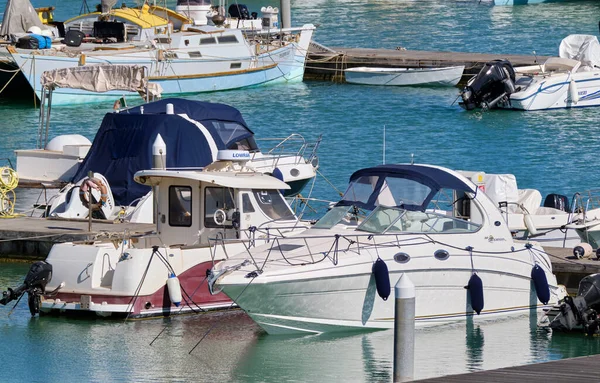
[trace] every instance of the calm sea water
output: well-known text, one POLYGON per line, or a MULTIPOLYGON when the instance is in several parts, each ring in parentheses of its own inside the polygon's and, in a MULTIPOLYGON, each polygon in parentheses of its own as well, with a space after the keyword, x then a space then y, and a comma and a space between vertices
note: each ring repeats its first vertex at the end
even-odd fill
MULTIPOLYGON (((231 104, 238 108, 258 137, 281 137, 298 132, 310 140, 323 136, 320 154, 321 171, 336 187, 343 189, 352 171, 383 162, 383 131, 386 127, 386 162, 409 162, 413 153, 415 161, 463 169, 516 174, 520 188, 538 188, 543 194, 558 192, 569 195, 575 192, 600 187, 598 161, 600 108, 523 113, 506 111, 467 113, 454 104, 457 89, 385 88, 318 82, 198 95, 191 98, 231 104)), ((391 381, 392 372, 392 333, 385 332, 292 338, 266 336, 241 312, 220 313, 171 319, 133 322, 73 320, 61 318, 31 318, 23 301, 8 318, 9 307, 0 307, 1 381, 266 381, 391 381), (167 329, 152 346, 148 345, 165 325, 167 329), (210 330, 210 332, 190 356, 188 352, 210 330)), ((413 1, 292 0, 293 24, 311 22, 319 25, 314 39, 327 46, 366 47, 528 54, 535 50, 539 55, 556 55, 561 38, 573 33, 597 34, 600 3, 593 1, 513 7, 497 7, 476 1, 426 0, 413 1)), ((553 335, 536 329, 535 318, 522 317, 503 321, 446 326, 417 332, 416 377, 422 378, 600 353, 600 341, 577 335, 553 335)), ((0 158, 14 158, 13 149, 35 146, 38 115, 31 102, 0 99, 0 158)), ((54 108, 52 118, 52 135, 77 132, 92 138, 110 104, 54 108)), ((26 264, 0 263, 0 289, 18 286, 29 268, 26 264)), ((56 19, 64 19, 78 12, 81 3, 74 0, 35 1, 34 6, 57 5, 56 19)), ((313 197, 335 200, 337 194, 323 179, 316 181, 313 197)), ((247 2, 253 11, 265 3, 254 0, 247 2)))

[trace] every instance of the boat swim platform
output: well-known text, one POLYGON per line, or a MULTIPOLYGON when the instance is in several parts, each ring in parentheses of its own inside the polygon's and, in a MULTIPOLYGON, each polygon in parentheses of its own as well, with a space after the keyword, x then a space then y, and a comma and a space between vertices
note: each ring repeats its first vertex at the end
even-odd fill
POLYGON ((0 259, 34 259, 45 258, 54 244, 65 242, 84 241, 98 239, 122 238, 127 229, 129 237, 153 231, 155 228, 155 224, 125 223, 117 223, 101 220, 92 220, 92 232, 88 231, 88 220, 76 220, 50 219, 30 217, 0 218, 0 259))
POLYGON ((490 61, 498 59, 507 59, 515 66, 521 66, 534 65, 545 62, 547 56, 518 55, 510 54, 491 54, 477 53, 406 50, 402 48, 392 49, 350 48, 329 48, 313 41, 310 46, 305 66, 304 80, 328 80, 336 82, 345 82, 344 69, 358 67, 399 67, 403 68, 438 67, 444 67, 464 65, 465 69, 460 84, 464 84, 469 79, 480 71, 484 64, 490 61))
POLYGON ((516 382, 541 383, 551 382, 556 383, 580 381, 591 382, 598 382, 600 375, 600 354, 580 357, 570 358, 540 363, 467 373, 413 381, 421 383, 466 383, 475 382, 498 383, 512 383, 516 382))

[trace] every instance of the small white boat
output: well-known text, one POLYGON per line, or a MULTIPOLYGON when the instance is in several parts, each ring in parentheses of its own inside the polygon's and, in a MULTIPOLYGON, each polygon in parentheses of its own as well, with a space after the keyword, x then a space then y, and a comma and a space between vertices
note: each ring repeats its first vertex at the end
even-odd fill
POLYGON ((600 106, 600 47, 600 43, 595 35, 571 35, 563 39, 559 48, 559 57, 550 57, 542 64, 519 67, 514 67, 508 60, 496 60, 486 63, 478 75, 471 78, 460 94, 463 101, 459 103, 465 110, 498 108, 524 110, 539 110, 596 106, 600 106))
POLYGON ((345 70, 346 82, 355 84, 397 86, 412 86, 416 85, 437 86, 456 86, 462 77, 464 66, 452 66, 454 67, 432 68, 390 68, 362 67, 350 68, 345 70))
POLYGON ((473 181, 490 199, 499 208, 515 238, 534 240, 544 246, 577 249, 582 257, 584 252, 589 252, 599 247, 600 239, 600 205, 597 191, 576 192, 572 198, 558 194, 549 194, 543 199, 541 193, 535 189, 518 189, 516 177, 512 174, 492 174, 481 172, 458 171, 459 173, 473 181))
POLYGON ((400 164, 384 165, 360 170, 351 175, 349 187, 341 200, 313 226, 299 236, 273 241, 269 244, 250 249, 214 266, 208 281, 211 291, 221 290, 231 298, 265 330, 273 334, 300 333, 318 333, 343 330, 388 329, 394 326, 394 299, 388 299, 390 288, 404 274, 414 283, 416 292, 416 326, 426 326, 481 317, 489 318, 529 312, 548 304, 553 306, 565 293, 558 285, 548 256, 538 244, 514 241, 501 213, 490 199, 470 180, 456 172, 436 166, 400 164))

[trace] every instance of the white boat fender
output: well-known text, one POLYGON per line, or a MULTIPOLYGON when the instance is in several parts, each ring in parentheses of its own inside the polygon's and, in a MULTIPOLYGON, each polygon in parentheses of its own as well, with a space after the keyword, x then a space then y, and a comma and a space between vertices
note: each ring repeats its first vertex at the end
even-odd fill
POLYGON ((535 226, 533 219, 531 215, 525 212, 524 217, 524 224, 528 231, 530 236, 534 236, 538 234, 538 230, 535 226))
POLYGON ((475 273, 473 273, 468 283, 465 287, 468 291, 470 296, 470 301, 472 309, 479 315, 484 307, 484 301, 483 284, 481 278, 475 273))
POLYGON ((577 104, 579 100, 578 91, 577 86, 575 80, 571 80, 569 84, 569 91, 570 101, 575 104, 577 104))
POLYGON ((170 301, 178 308, 182 300, 182 296, 180 284, 179 280, 175 274, 171 273, 167 280, 167 285, 170 301))
POLYGON ((538 264, 535 264, 531 272, 531 278, 533 282, 536 292, 537 297, 543 304, 547 304, 550 299, 550 291, 545 272, 538 264))
POLYGON ((585 243, 583 242, 576 245, 573 249, 573 254, 576 258, 580 259, 585 258, 590 258, 593 253, 594 255, 594 251, 592 247, 589 243, 585 243))
POLYGON ((385 302, 387 300, 391 292, 391 288, 388 269, 386 264, 382 259, 378 257, 374 263, 372 269, 372 273, 375 279, 376 286, 378 294, 385 302))

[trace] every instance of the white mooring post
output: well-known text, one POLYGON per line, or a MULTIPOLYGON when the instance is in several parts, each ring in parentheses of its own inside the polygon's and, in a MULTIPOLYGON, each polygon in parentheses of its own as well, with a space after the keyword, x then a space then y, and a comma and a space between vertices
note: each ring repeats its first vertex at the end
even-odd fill
POLYGON ((291 1, 289 0, 280 0, 280 6, 282 22, 282 27, 285 28, 291 28, 291 1))
POLYGON ((394 334, 394 354, 393 377, 393 382, 405 382, 413 380, 414 374, 414 346, 415 324, 415 289, 414 285, 407 275, 402 273, 395 286, 395 311, 394 334))

